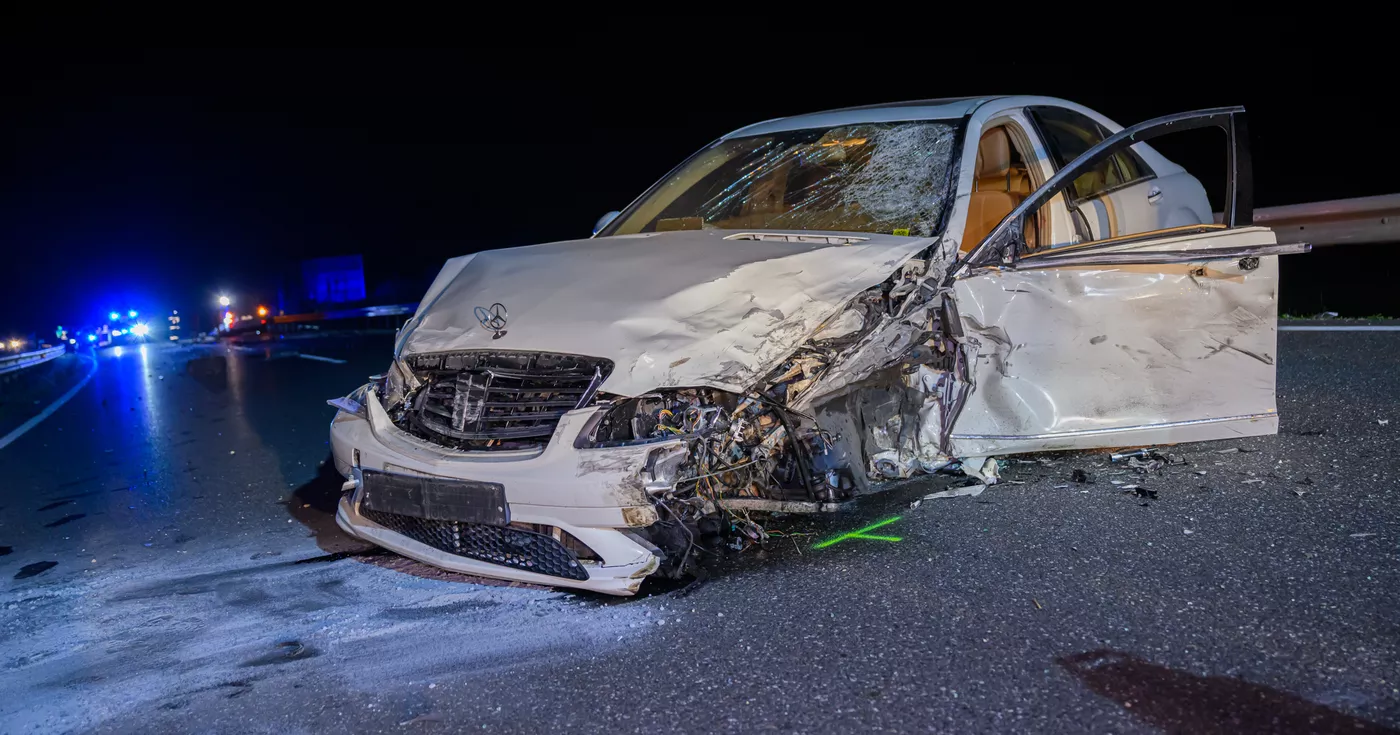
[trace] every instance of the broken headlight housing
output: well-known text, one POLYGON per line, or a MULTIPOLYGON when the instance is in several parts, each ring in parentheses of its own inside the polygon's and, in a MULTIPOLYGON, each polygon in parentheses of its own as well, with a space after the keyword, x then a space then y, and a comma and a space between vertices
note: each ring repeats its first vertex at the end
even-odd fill
POLYGON ((659 391, 616 401, 603 414, 592 429, 590 447, 628 446, 709 433, 729 428, 732 414, 747 400, 735 394, 716 389, 696 388, 659 391))
POLYGON ((369 417, 365 406, 366 397, 372 384, 368 383, 360 386, 344 397, 327 400, 327 404, 343 412, 365 419, 369 417))
POLYGON ((409 380, 406 376, 407 371, 396 359, 385 372, 370 377, 370 383, 386 412, 392 412, 400 406, 404 400, 408 387, 409 380))
POLYGON ((614 447, 671 442, 650 452, 641 476, 645 487, 654 493, 675 486, 710 496, 791 497, 807 499, 811 485, 806 455, 790 433, 795 428, 780 406, 755 396, 748 397, 713 388, 691 388, 659 391, 613 403, 585 436, 591 437, 591 442, 580 446, 614 447))

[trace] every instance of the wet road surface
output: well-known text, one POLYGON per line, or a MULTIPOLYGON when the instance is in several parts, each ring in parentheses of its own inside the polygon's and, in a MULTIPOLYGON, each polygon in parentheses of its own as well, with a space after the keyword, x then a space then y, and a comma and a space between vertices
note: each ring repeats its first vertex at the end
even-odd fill
POLYGON ((332 515, 340 480, 328 466, 326 398, 345 394, 387 362, 389 336, 330 337, 251 348, 153 346, 100 352, 96 376, 67 405, 0 452, 0 732, 444 732, 484 728, 496 731, 847 731, 1382 732, 1400 725, 1400 483, 1400 375, 1392 368, 1400 338, 1393 334, 1293 333, 1280 335, 1280 436, 1173 448, 1187 462, 1144 477, 1096 453, 1043 455, 1009 463, 1002 483, 975 497, 910 502, 959 479, 932 477, 865 500, 849 515, 784 521, 789 538, 741 560, 683 596, 675 591, 627 600, 473 581, 370 550, 336 530, 332 515), (817 549, 818 542, 897 517, 871 534, 898 540, 851 538, 817 549))

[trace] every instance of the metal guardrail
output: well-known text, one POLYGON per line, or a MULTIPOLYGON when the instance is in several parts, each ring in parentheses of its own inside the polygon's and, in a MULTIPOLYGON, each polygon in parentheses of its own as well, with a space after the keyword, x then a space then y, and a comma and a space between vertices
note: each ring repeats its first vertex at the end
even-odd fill
MULTIPOLYGON (((1267 226, 1274 230, 1280 244, 1286 244, 1306 242, 1315 246, 1373 243, 1400 242, 1400 194, 1383 195, 1254 209, 1253 224, 1267 226)), ((1221 215, 1217 213, 1216 222, 1221 222, 1221 215)))
POLYGON ((13 372, 49 361, 64 354, 66 350, 64 346, 58 346, 44 350, 0 357, 0 375, 13 372))

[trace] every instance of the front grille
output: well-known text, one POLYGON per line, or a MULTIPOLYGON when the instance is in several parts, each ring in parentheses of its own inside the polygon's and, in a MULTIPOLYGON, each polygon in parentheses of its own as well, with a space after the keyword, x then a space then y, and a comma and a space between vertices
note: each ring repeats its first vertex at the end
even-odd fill
POLYGON ((361 505, 360 512, 364 517, 385 528, 447 553, 540 574, 576 580, 589 579, 588 572, 573 553, 552 536, 507 526, 496 526, 463 522, 425 519, 370 510, 361 505))
POLYGON ((480 351, 415 356, 408 363, 424 384, 415 396, 407 417, 412 433, 448 446, 471 449, 508 448, 546 443, 563 414, 588 404, 613 367, 612 361, 573 355, 531 352, 480 351))

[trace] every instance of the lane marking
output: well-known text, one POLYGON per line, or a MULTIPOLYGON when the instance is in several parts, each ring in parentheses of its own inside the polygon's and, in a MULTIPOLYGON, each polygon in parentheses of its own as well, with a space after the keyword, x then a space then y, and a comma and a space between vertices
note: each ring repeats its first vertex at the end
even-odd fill
POLYGON ((1375 331, 1400 331, 1400 325, 1368 325, 1346 326, 1322 326, 1304 325, 1284 326, 1280 325, 1278 331, 1352 331, 1356 332, 1375 331))
POLYGON ((313 355, 298 352, 297 356, 306 359, 338 364, 345 364, 349 361, 346 360, 313 355))
POLYGON ((79 383, 64 394, 40 413, 4 436, 0 441, 0 449, 4 448, 54 413, 86 386, 98 370, 98 361, 94 358, 79 354, 80 358, 90 360, 92 364, 88 373, 79 383))

